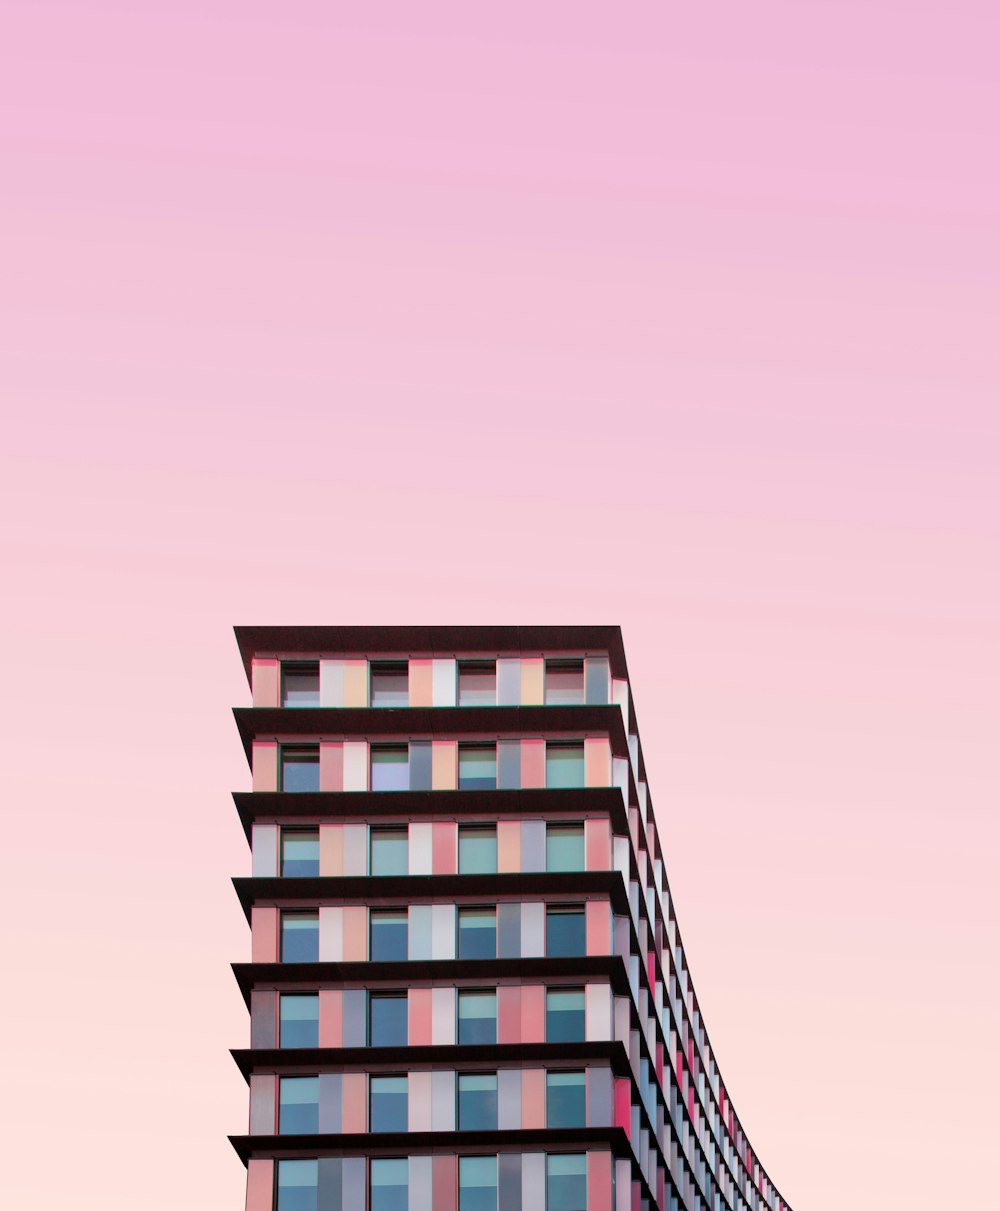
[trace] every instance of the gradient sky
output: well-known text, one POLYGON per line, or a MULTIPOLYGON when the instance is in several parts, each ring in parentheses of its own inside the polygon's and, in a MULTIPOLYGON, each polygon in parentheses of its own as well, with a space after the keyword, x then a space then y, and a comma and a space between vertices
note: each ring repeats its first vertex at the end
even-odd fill
POLYGON ((229 706, 249 702, 231 624, 277 622, 613 622, 622 624, 651 784, 693 977, 723 1075, 755 1148, 794 1211, 983 1206, 989 1195, 998 1066, 998 860, 1000 296, 1000 10, 994 0, 761 0, 757 3, 320 3, 316 0, 0 0, 0 372, 6 694, 3 912, 5 1204, 16 1208, 241 1209, 245 1173, 224 1136, 246 1129, 247 1091, 226 1049, 247 1044, 249 1022, 227 963, 249 957, 249 934, 228 879, 250 865, 229 792, 250 784, 229 706))

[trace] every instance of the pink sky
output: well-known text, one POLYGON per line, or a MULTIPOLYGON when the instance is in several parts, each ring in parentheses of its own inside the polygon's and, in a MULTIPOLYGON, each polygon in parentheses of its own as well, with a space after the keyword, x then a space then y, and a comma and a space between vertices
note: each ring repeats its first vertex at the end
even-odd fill
POLYGON ((795 1211, 982 1206, 989 1187, 998 1068, 998 870, 1000 241, 996 0, 763 0, 759 3, 331 3, 200 0, 3 0, 0 9, 0 372, 7 682, 4 911, 4 1203, 21 1208, 242 1208, 244 1171, 224 1137, 246 1127, 247 1090, 226 1050, 248 1042, 248 1020, 227 963, 249 957, 249 935, 228 879, 250 867, 229 791, 250 786, 229 707, 249 700, 230 626, 238 622, 620 622, 624 630, 647 764, 694 980, 727 1085, 758 1154, 795 1211))

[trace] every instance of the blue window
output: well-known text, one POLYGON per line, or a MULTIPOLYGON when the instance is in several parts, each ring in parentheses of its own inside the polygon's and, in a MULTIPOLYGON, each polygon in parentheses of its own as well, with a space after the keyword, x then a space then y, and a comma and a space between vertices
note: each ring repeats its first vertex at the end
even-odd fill
POLYGON ((546 1126, 552 1128, 565 1128, 582 1127, 586 1125, 585 1075, 583 1071, 572 1071, 552 1070, 546 1074, 546 1126))
POLYGON ((497 1157, 493 1156, 459 1156, 459 1196, 458 1211, 497 1211, 497 1157))
POLYGON ((312 663, 291 663, 282 665, 282 706, 287 707, 319 707, 319 666, 317 661, 312 663))
POLYGON ((546 705, 566 705, 581 704, 585 701, 584 678, 584 663, 582 659, 571 660, 560 659, 545 661, 545 684, 544 691, 546 705))
POLYGON ((407 997, 405 992, 395 993, 373 994, 370 999, 369 1043, 373 1046, 398 1046, 407 1044, 407 997))
POLYGON ((317 994, 289 994, 281 993, 279 999, 279 1046, 283 1048, 288 1047, 318 1047, 318 1009, 319 999, 317 994))
POLYGON ((497 997, 495 991, 458 991, 458 1044, 495 1044, 497 1040, 497 997))
POLYGON ((400 662, 386 662, 372 663, 370 669, 370 699, 372 707, 408 707, 408 665, 406 661, 400 662))
POLYGON ((496 1073, 486 1074, 474 1074, 458 1073, 458 1126, 460 1130, 496 1130, 498 1118, 497 1105, 497 1077, 496 1073))
POLYGON ((406 1075, 381 1076, 373 1075, 370 1079, 370 1130, 374 1132, 379 1131, 407 1131, 407 1079, 406 1075))
POLYGON ((582 906, 549 905, 546 910, 546 955, 550 957, 567 956, 580 956, 586 954, 586 937, 585 914, 582 906))
POLYGON ((319 1085, 318 1078, 314 1076, 307 1077, 281 1077, 279 1083, 279 1134, 299 1134, 316 1133, 318 1129, 318 1107, 319 1085))
POLYGON ((495 958, 497 951, 496 908, 462 908, 458 914, 458 957, 462 959, 495 958))
POLYGON ((278 1165, 277 1187, 278 1191, 277 1211, 317 1211, 318 1201, 318 1160, 279 1160, 278 1165))
POLYGON ((549 989, 546 994, 546 1042, 576 1042, 585 1040, 585 1006, 583 990, 571 989, 549 989))
POLYGON ((497 873, 497 836, 496 827, 460 826, 458 833, 458 870, 460 874, 490 874, 497 873))
POLYGON ((281 962, 318 962, 319 938, 318 912, 312 912, 282 912, 281 917, 281 962))
POLYGON ((547 742, 546 747, 546 786, 550 788, 582 788, 584 784, 584 745, 578 742, 547 742))
POLYGON ((409 789, 409 772, 408 749, 407 745, 373 745, 370 752, 371 768, 371 791, 404 791, 409 789))
POLYGON ((586 1154, 549 1154, 546 1159, 546 1211, 586 1211, 586 1154))
POLYGON ((497 782, 497 767, 496 744, 460 744, 458 750, 458 789, 495 789, 497 782))
POLYGON ((370 916, 370 957, 372 961, 406 960, 408 955, 408 915, 406 909, 372 909, 370 916))
POLYGON ((319 830, 282 830, 281 874, 286 877, 313 877, 319 875, 319 830))
POLYGON ((281 777, 280 790, 287 792, 313 792, 319 790, 319 753, 318 746, 282 746, 280 750, 281 768, 281 777))
POLYGON ((381 876, 404 875, 408 874, 408 831, 406 827, 372 828, 370 835, 370 871, 372 875, 381 876))
POLYGON ((546 871, 583 871, 585 864, 584 830, 582 824, 547 824, 546 829, 546 871))
POLYGON ((381 1158, 370 1161, 370 1211, 408 1211, 408 1160, 404 1158, 381 1158))

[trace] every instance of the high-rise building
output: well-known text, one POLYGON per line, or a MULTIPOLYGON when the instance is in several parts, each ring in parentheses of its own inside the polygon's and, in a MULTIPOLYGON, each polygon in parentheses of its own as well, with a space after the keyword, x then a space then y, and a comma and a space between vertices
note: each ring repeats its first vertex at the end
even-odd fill
POLYGON ((619 627, 239 627, 236 632, 254 703, 234 712, 252 771, 252 791, 233 796, 252 849, 252 877, 234 881, 252 928, 252 960, 234 967, 251 1015, 250 1047, 233 1054, 249 1085, 249 1131, 231 1141, 248 1168, 246 1211, 621 1211, 786 1208, 746 1139, 718 1071, 688 972, 650 798, 619 627))

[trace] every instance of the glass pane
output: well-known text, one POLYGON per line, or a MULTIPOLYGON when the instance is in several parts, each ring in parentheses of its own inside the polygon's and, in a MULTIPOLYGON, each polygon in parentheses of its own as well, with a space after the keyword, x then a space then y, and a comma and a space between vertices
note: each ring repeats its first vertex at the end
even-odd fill
POLYGON ((279 1084, 279 1134, 299 1134, 314 1133, 318 1131, 318 1077, 281 1077, 279 1084))
POLYGON ((397 791, 409 789, 408 751, 406 746, 390 746, 376 747, 371 748, 371 790, 376 791, 397 791))
POLYGON ((281 749, 281 789, 286 792, 311 792, 319 790, 319 759, 318 748, 281 749))
POLYGON ((585 1037, 585 1019, 584 994, 582 990, 552 990, 546 994, 546 1041, 555 1042, 570 1042, 583 1041, 585 1037))
POLYGON ((291 665, 282 669, 282 705, 286 707, 319 707, 319 665, 291 665))
POLYGON ((496 749, 495 745, 460 745, 458 752, 458 781, 459 789, 496 789, 496 749))
POLYGON ((318 962, 318 952, 319 930, 317 913, 283 913, 281 919, 281 962, 318 962))
POLYGON ((460 662, 458 673, 458 706, 496 705, 496 662, 460 662))
POLYGON ((584 784, 584 748, 582 744, 557 744, 551 743, 546 746, 546 786, 550 788, 581 788, 584 784))
POLYGON ((458 1000, 458 1044, 496 1044, 496 992, 460 992, 458 1000))
POLYGON ((459 1211, 497 1211, 497 1161, 495 1156, 481 1157, 473 1157, 461 1156, 459 1160, 459 1211))
POLYGON ((586 1211, 586 1156, 582 1154, 560 1155, 551 1153, 547 1158, 547 1178, 546 1205, 547 1211, 586 1211))
POLYGON ((408 1161, 404 1157, 390 1159, 372 1159, 371 1164, 371 1174, 370 1211, 408 1211, 408 1161))
POLYGON ((383 961, 406 960, 408 956, 408 918, 406 910, 371 910, 371 935, 370 958, 374 961, 383 961))
POLYGON ((461 909, 459 913, 459 958, 465 959, 488 958, 496 958, 496 909, 461 909))
POLYGON ((370 1122, 372 1131, 407 1131, 407 1078, 403 1076, 372 1076, 370 1084, 370 1122))
POLYGON ((318 994, 281 994, 279 1000, 279 1047, 318 1047, 318 994))
POLYGON ((546 829, 546 871, 580 871, 584 869, 584 831, 582 825, 548 825, 546 829))
POLYGON ((278 1190, 277 1211, 317 1211, 318 1160, 279 1160, 278 1165, 278 1190))
POLYGON ((458 1100, 459 1128, 463 1130, 495 1130, 497 1126, 497 1074, 458 1074, 458 1100))
POLYGON ((371 861, 370 866, 371 874, 380 876, 403 875, 408 874, 408 833, 406 827, 392 829, 371 829, 371 861))
POLYGON ((553 1071, 546 1074, 546 1114, 548 1127, 585 1127, 586 1114, 585 1095, 585 1074, 581 1071, 567 1072, 553 1071))
POLYGON ((311 877, 319 875, 319 831, 282 831, 282 860, 281 867, 282 875, 288 877, 311 877))
POLYGON ((545 703, 553 705, 580 704, 584 702, 584 669, 583 660, 577 661, 556 661, 546 662, 545 673, 545 703))
POLYGON ((405 1046, 407 1042, 407 995, 394 994, 386 996, 372 996, 370 1004, 370 1045, 375 1046, 405 1046))
POLYGON ((577 956, 586 954, 586 936, 584 908, 575 906, 571 908, 549 907, 546 911, 546 955, 550 957, 557 956, 577 956))
POLYGON ((408 667, 406 663, 394 663, 372 664, 370 677, 371 691, 371 706, 376 707, 408 707, 408 667))
POLYGON ((497 873, 497 838, 495 828, 460 828, 458 843, 458 865, 459 873, 497 873))

